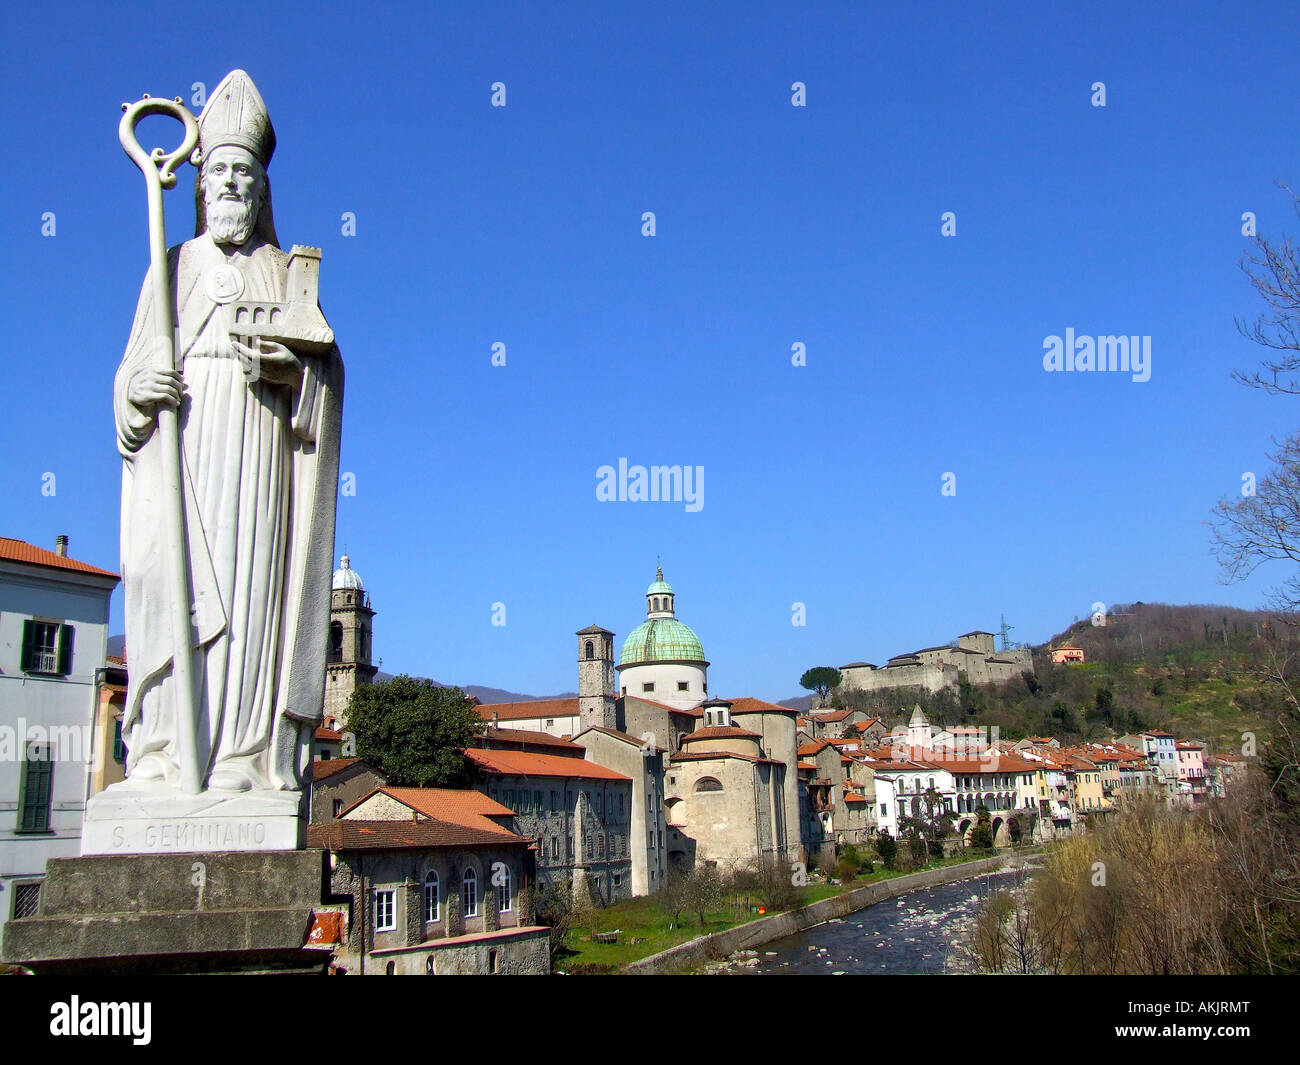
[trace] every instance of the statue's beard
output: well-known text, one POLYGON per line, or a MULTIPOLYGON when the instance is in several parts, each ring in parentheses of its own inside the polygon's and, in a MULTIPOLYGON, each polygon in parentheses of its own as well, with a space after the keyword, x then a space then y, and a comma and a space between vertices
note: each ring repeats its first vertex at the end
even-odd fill
POLYGON ((206 204, 207 227, 216 243, 243 245, 251 235, 255 226, 258 212, 255 203, 220 199, 206 204))

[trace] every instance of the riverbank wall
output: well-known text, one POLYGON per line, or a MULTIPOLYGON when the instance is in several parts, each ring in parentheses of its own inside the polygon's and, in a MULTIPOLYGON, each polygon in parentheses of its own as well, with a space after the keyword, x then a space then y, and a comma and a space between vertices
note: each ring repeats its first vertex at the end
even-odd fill
POLYGON ((877 903, 917 890, 956 882, 999 871, 1010 866, 1011 855, 999 856, 896 877, 872 883, 840 895, 694 939, 629 964, 619 972, 628 975, 659 975, 677 973, 745 949, 750 949, 857 911, 877 903))

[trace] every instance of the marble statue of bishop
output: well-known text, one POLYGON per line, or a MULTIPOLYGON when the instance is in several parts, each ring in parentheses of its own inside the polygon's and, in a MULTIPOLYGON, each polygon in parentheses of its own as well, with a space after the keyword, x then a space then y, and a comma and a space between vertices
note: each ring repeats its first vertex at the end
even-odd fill
POLYGON ((276 141, 262 96, 246 73, 236 69, 214 91, 198 120, 200 134, 196 237, 168 251, 173 307, 155 307, 147 278, 128 345, 115 379, 114 405, 118 445, 123 461, 121 549, 129 681, 122 731, 128 749, 127 780, 104 793, 166 794, 178 786, 177 717, 172 688, 172 653, 165 557, 165 515, 156 416, 160 404, 179 405, 182 484, 193 612, 192 645, 199 772, 209 799, 300 789, 313 729, 322 711, 344 371, 337 347, 302 346, 239 333, 231 311, 235 302, 285 303, 289 261, 275 234, 267 169, 276 141), (159 368, 154 315, 168 313, 174 328, 177 371, 159 368))

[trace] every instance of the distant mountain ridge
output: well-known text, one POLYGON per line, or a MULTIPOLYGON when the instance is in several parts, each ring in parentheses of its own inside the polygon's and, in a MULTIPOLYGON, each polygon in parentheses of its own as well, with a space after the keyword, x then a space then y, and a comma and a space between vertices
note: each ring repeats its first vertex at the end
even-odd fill
MULTIPOLYGON (((525 702, 564 698, 577 698, 577 692, 567 692, 556 695, 548 695, 538 696, 513 692, 503 689, 479 685, 459 685, 462 691, 478 699, 480 703, 489 704, 516 702, 525 702)), ((394 679, 394 675, 380 671, 375 674, 374 682, 386 682, 394 679)), ((428 680, 441 687, 449 687, 457 685, 447 685, 431 678, 414 677, 418 680, 428 680)))

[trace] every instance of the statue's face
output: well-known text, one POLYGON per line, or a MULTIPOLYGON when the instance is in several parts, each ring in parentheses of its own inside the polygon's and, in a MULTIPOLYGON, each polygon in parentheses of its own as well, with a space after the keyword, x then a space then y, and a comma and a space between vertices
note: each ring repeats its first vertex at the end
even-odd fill
POLYGON ((236 146, 220 146, 212 151, 203 161, 202 180, 209 232, 218 243, 244 244, 253 231, 265 191, 265 173, 259 161, 246 149, 236 146))

